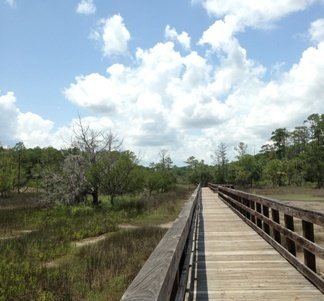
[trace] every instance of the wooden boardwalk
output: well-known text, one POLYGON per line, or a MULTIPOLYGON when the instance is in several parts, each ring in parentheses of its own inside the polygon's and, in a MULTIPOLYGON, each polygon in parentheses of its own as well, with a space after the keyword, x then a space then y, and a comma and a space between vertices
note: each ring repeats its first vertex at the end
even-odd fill
POLYGON ((220 200, 217 195, 208 188, 202 188, 202 207, 200 215, 199 228, 197 232, 197 249, 192 258, 192 269, 187 286, 186 300, 227 300, 243 301, 256 300, 280 300, 287 301, 292 300, 319 301, 324 300, 323 294, 282 257, 275 249, 265 241, 251 228, 247 225, 220 200))

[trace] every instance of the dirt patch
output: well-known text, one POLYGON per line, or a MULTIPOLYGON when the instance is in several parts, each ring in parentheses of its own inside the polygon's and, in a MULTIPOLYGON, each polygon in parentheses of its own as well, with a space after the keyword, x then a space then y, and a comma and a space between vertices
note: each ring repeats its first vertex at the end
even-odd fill
POLYGON ((117 226, 119 227, 117 228, 122 229, 136 229, 141 227, 139 226, 128 224, 121 224, 117 226))
MULTIPOLYGON (((176 221, 172 221, 167 223, 156 225, 151 225, 152 227, 156 227, 160 228, 167 229, 171 228, 175 222, 176 221)), ((139 226, 128 224, 120 224, 118 227, 121 229, 136 229, 141 227, 143 226, 139 226)))
POLYGON ((74 244, 77 248, 97 243, 100 241, 104 240, 110 234, 108 233, 95 237, 92 237, 88 238, 75 242, 71 243, 74 244))
POLYGON ((13 231, 10 231, 10 234, 8 235, 4 234, 3 236, 0 236, 0 240, 14 239, 30 233, 34 231, 35 230, 17 230, 13 231))

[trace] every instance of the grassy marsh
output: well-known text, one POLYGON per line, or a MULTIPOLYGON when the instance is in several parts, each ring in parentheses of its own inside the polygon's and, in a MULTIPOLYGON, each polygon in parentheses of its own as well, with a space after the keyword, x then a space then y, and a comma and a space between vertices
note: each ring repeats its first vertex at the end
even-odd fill
POLYGON ((61 205, 53 205, 29 206, 20 201, 14 206, 15 200, 0 202, 0 281, 0 301, 17 300, 119 300, 124 291, 161 238, 166 230, 156 227, 145 226, 169 222, 176 218, 184 202, 193 191, 193 187, 180 187, 174 191, 145 199, 141 197, 121 197, 116 200, 116 205, 112 208, 108 199, 103 197, 99 208, 95 208, 88 204, 71 206, 61 205), (73 242, 105 233, 111 233, 95 244, 77 247, 73 242), (121 230, 117 226, 124 223, 140 225, 140 228, 121 230), (60 264, 48 265, 52 260, 60 264), (21 232, 28 229, 33 231, 21 232))

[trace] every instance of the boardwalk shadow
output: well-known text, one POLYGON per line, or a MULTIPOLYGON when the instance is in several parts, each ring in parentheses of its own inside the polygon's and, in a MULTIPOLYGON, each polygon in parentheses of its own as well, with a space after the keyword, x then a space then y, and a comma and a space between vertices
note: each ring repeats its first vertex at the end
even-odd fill
POLYGON ((200 202, 200 209, 198 227, 198 232, 197 239, 198 237, 196 248, 194 255, 193 262, 198 264, 193 264, 191 278, 191 282, 190 280, 191 285, 190 290, 192 293, 190 294, 188 299, 189 301, 200 300, 209 301, 208 294, 208 290, 206 268, 205 242, 205 237, 204 220, 202 212, 203 210, 203 206, 200 202), (194 293, 196 289, 196 294, 194 293))

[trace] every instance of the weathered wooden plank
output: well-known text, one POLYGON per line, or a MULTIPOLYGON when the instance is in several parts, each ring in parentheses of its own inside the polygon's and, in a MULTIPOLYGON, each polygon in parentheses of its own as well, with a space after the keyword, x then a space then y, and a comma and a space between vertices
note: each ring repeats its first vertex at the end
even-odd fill
MULTIPOLYGON (((248 220, 243 216, 241 214, 241 218, 248 224, 262 237, 271 245, 286 259, 300 272, 313 282, 315 284, 317 288, 321 290, 321 292, 324 292, 324 283, 322 278, 313 271, 303 264, 299 259, 295 257, 290 253, 282 246, 268 235, 265 233, 253 223, 249 220, 248 220)), ((239 211, 234 213, 240 215, 239 211)))
POLYGON ((324 301, 323 294, 281 256, 251 228, 242 221, 241 225, 237 221, 238 215, 242 216, 265 236, 271 237, 251 221, 254 216, 260 218, 264 227, 264 223, 270 221, 280 226, 269 218, 261 219, 264 207, 257 215, 253 215, 253 209, 246 203, 235 200, 242 208, 236 215, 222 202, 217 199, 217 194, 211 194, 209 190, 203 189, 203 208, 201 216, 202 223, 198 235, 198 248, 194 263, 196 269, 194 275, 195 279, 190 278, 194 283, 187 286, 188 290, 187 299, 191 301, 198 300, 271 300, 284 301, 289 300, 324 301), (226 219, 222 218, 226 207, 230 213, 226 213, 226 219), (244 207, 248 207, 250 211, 244 211, 244 207), (245 212, 252 212, 250 216, 245 212), (210 215, 212 211, 216 212, 210 215))
POLYGON ((214 301, 237 301, 258 300, 281 301, 283 300, 282 296, 284 293, 285 301, 294 301, 298 300, 307 301, 320 301, 324 300, 321 296, 311 290, 307 289, 289 290, 289 288, 284 290, 280 289, 264 290, 261 289, 257 290, 221 290, 197 291, 193 291, 191 298, 188 297, 186 300, 214 301))
MULTIPOLYGON (((290 240, 295 242, 303 248, 310 252, 306 256, 310 260, 315 260, 310 258, 313 256, 310 254, 315 254, 324 260, 324 248, 314 243, 313 244, 314 238, 314 233, 313 236, 308 236, 312 239, 308 239, 280 225, 279 214, 277 210, 272 209, 273 217, 274 221, 271 220, 258 212, 254 212, 254 215, 258 217, 258 220, 261 220, 266 223, 273 228, 274 237, 277 242, 281 244, 281 237, 280 233, 284 234, 286 238, 290 239, 290 240)), ((237 201, 226 195, 221 194, 223 198, 230 201, 234 203, 237 201)), ((246 208, 244 210, 250 210, 252 209, 246 208)), ((237 204, 240 206, 245 206, 241 204, 237 204)), ((315 266, 313 262, 312 264, 313 268, 315 266)), ((309 232, 304 232, 307 233, 309 232)))

